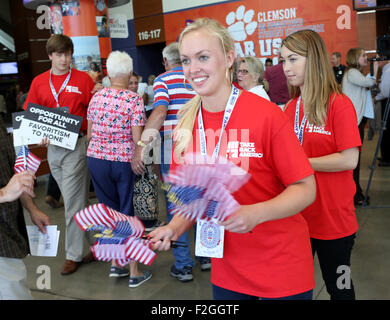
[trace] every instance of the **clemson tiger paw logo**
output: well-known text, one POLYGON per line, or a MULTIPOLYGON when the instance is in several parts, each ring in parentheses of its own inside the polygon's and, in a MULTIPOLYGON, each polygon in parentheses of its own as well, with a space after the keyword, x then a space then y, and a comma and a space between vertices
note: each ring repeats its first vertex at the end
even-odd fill
POLYGON ((238 10, 229 13, 226 17, 226 22, 228 26, 228 30, 232 37, 236 41, 243 41, 247 39, 247 35, 252 35, 256 29, 257 25, 257 21, 252 21, 255 13, 252 9, 245 11, 245 7, 246 6, 242 5, 236 9, 238 10))

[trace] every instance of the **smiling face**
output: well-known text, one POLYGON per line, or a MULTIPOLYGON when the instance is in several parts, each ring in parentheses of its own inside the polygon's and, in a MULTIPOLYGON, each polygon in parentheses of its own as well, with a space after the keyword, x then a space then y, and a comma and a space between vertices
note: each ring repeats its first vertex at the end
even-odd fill
POLYGON ((360 69, 364 69, 368 64, 368 61, 367 56, 365 51, 362 51, 358 59, 358 64, 360 67, 360 69))
POLYGON ((290 50, 286 46, 282 46, 281 51, 281 60, 283 64, 283 69, 288 82, 291 86, 300 87, 302 93, 302 88, 304 84, 306 67, 306 57, 300 55, 290 50))
POLYGON ((135 93, 137 93, 138 89, 138 78, 136 76, 132 75, 131 75, 129 79, 129 84, 128 86, 129 90, 135 93))
POLYGON ((196 92, 202 97, 209 97, 218 94, 220 90, 231 84, 226 76, 226 70, 232 66, 234 59, 234 51, 231 51, 225 54, 221 44, 221 40, 216 36, 212 34, 204 28, 190 32, 183 37, 180 46, 180 51, 184 75, 196 92))

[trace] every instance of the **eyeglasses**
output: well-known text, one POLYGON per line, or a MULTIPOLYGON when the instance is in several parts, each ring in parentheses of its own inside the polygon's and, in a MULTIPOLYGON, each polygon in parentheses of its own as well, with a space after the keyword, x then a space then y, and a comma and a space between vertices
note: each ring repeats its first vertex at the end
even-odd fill
POLYGON ((236 73, 239 74, 241 73, 243 75, 247 75, 248 74, 248 70, 244 69, 240 69, 239 71, 238 69, 236 73))

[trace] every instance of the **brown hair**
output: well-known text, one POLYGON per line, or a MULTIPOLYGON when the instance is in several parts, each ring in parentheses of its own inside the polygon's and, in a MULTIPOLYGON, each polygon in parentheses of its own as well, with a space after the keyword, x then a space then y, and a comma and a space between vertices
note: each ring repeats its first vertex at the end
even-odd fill
POLYGON ((341 53, 339 52, 333 52, 332 55, 334 55, 338 58, 341 58, 341 53))
POLYGON ((73 43, 71 39, 71 38, 65 35, 61 34, 53 34, 48 40, 46 46, 46 50, 48 55, 50 55, 55 52, 61 53, 68 52, 70 51, 72 55, 74 51, 74 48, 73 43))
POLYGON ((362 48, 352 48, 348 50, 346 57, 346 63, 348 67, 348 69, 353 68, 360 69, 360 65, 358 62, 359 58, 361 55, 365 50, 362 48))
POLYGON ((336 81, 333 70, 330 64, 328 51, 323 40, 317 32, 310 30, 301 30, 288 36, 283 40, 281 45, 301 56, 307 57, 306 64, 303 93, 299 87, 289 86, 290 96, 294 99, 301 95, 304 102, 304 109, 307 114, 308 120, 311 124, 320 125, 324 125, 330 101, 330 98, 333 93, 342 94, 341 88, 336 81))

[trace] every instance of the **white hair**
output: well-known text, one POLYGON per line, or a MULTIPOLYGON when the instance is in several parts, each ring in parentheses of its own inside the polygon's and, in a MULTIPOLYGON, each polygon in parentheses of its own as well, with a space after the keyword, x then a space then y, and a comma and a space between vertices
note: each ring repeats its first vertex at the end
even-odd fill
POLYGON ((102 80, 102 85, 107 88, 111 86, 111 83, 108 76, 105 76, 102 80))
POLYGON ((109 77, 112 78, 116 77, 120 75, 130 75, 130 74, 133 70, 133 61, 131 57, 125 52, 118 51, 115 51, 111 52, 107 59, 106 63, 107 71, 109 77))
POLYGON ((173 42, 164 48, 162 52, 163 58, 165 58, 168 62, 168 64, 172 65, 177 64, 181 64, 180 54, 179 49, 179 45, 177 42, 173 42))

